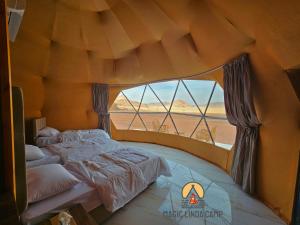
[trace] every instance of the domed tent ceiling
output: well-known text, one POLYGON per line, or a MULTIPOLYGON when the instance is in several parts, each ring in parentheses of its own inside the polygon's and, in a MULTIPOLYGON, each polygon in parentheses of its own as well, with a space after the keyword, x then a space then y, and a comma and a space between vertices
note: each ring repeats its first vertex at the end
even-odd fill
POLYGON ((255 42, 262 45, 265 50, 272 55, 283 68, 288 68, 299 64, 299 44, 297 39, 300 16, 292 12, 298 10, 292 4, 283 6, 273 1, 250 1, 245 4, 238 1, 225 1, 153 0, 62 0, 58 1, 50 0, 41 1, 37 0, 28 0, 27 6, 21 32, 15 45, 22 54, 17 51, 13 51, 18 63, 24 62, 30 73, 44 76, 50 79, 74 82, 134 83, 189 74, 205 70, 209 67, 221 64, 245 49, 246 46, 255 42), (24 51, 31 54, 24 59, 24 51), (27 45, 34 42, 34 46, 27 45))
POLYGON ((16 65, 25 64, 30 74, 41 75, 49 79, 72 82, 135 83, 183 75, 202 71, 213 65, 221 64, 230 57, 234 56, 246 46, 254 41, 237 29, 223 17, 217 14, 213 8, 203 1, 149 1, 125 0, 115 1, 93 0, 88 1, 84 0, 63 0, 59 1, 49 0, 42 1, 36 0, 28 1, 21 32, 14 46, 18 51, 13 51, 16 65), (24 60, 25 51, 29 54, 24 60))
MULTIPOLYGON (((29 83, 36 87, 36 93, 43 93, 49 82, 86 83, 132 84, 156 80, 178 77, 207 70, 209 68, 220 65, 243 51, 248 51, 250 46, 254 46, 269 55, 282 69, 290 68, 300 64, 300 44, 298 40, 300 21, 299 4, 288 4, 282 5, 280 1, 249 1, 245 2, 235 1, 163 0, 45 0, 27 0, 27 6, 21 28, 16 41, 12 46, 12 59, 13 77, 16 84, 29 83)), ((27 93, 25 97, 28 115, 38 115, 37 111, 42 108, 44 99, 42 94, 34 103, 26 97, 31 95, 36 96, 32 91, 23 90, 27 93)))
POLYGON ((194 73, 198 73, 222 64, 243 52, 249 52, 253 67, 256 73, 255 82, 255 101, 258 113, 262 119, 260 159, 267 159, 272 155, 277 160, 259 162, 260 171, 259 182, 259 195, 279 209, 286 218, 291 217, 294 182, 296 163, 289 163, 298 156, 299 138, 295 133, 300 131, 297 125, 300 113, 299 104, 283 70, 300 66, 300 5, 298 0, 292 0, 285 2, 278 0, 257 0, 247 1, 233 0, 227 1, 219 0, 27 0, 27 5, 20 31, 15 42, 11 43, 12 71, 13 84, 23 87, 26 117, 46 116, 50 125, 63 129, 72 128, 87 128, 97 126, 97 115, 93 113, 90 88, 92 82, 115 84, 132 84, 179 77, 194 73), (290 154, 285 154, 281 149, 291 149, 290 154), (283 193, 289 193, 287 197, 281 197, 283 193), (271 176, 277 170, 277 177, 271 176))

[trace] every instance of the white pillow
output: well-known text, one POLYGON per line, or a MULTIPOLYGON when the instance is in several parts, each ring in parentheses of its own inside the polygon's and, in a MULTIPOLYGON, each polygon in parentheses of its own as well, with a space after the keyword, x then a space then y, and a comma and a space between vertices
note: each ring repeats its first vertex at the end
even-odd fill
POLYGON ((79 131, 73 131, 69 130, 71 131, 65 131, 59 134, 58 137, 59 142, 64 143, 76 143, 80 142, 80 136, 78 132, 79 131))
POLYGON ((28 168, 35 167, 43 165, 52 164, 59 164, 61 163, 61 159, 58 155, 55 155, 51 156, 47 156, 39 160, 29 161, 26 162, 26 167, 28 168))
POLYGON ((58 136, 53 136, 51 137, 37 137, 36 141, 36 145, 39 147, 44 147, 51 144, 55 144, 59 143, 59 141, 58 136))
POLYGON ((28 192, 27 196, 28 200, 28 203, 33 203, 47 198, 55 195, 61 193, 70 189, 77 184, 81 182, 65 169, 62 165, 56 164, 48 164, 27 169, 27 180, 28 192))
POLYGON ((45 154, 41 151, 39 147, 31 145, 25 145, 25 155, 26 161, 38 160, 43 158, 44 156, 45 158, 45 154))
POLYGON ((56 136, 60 133, 57 129, 49 127, 46 127, 38 131, 38 136, 41 137, 49 137, 56 136))
POLYGON ((79 134, 80 134, 81 139, 100 138, 103 139, 110 139, 110 137, 107 132, 101 129, 91 129, 89 130, 80 130, 79 134))

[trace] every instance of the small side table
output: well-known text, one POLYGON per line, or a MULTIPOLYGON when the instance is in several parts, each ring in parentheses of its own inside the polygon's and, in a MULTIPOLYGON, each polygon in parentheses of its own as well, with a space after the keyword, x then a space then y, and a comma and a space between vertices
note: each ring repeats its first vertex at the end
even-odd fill
MULTIPOLYGON (((65 211, 68 213, 72 216, 71 225, 98 225, 94 219, 88 214, 82 206, 81 204, 76 204, 65 211)), ((58 218, 58 215, 55 216, 41 223, 38 224, 40 225, 60 225, 58 218)))

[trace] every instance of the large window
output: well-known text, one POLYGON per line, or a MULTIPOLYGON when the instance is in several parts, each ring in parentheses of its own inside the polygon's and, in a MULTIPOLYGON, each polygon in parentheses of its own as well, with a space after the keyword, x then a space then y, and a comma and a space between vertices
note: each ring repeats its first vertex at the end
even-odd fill
POLYGON ((223 90, 217 82, 208 80, 178 80, 156 83, 152 83, 124 90, 120 93, 113 104, 110 109, 111 117, 112 121, 117 129, 151 131, 183 136, 209 143, 231 150, 235 137, 235 127, 229 124, 227 120, 225 111, 223 90))

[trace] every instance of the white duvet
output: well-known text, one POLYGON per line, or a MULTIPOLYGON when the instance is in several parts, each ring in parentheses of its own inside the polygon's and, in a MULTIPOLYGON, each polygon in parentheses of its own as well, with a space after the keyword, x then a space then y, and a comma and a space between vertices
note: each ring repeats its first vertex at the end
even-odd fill
POLYGON ((60 155, 64 163, 66 168, 74 173, 86 182, 95 187, 98 191, 105 207, 108 211, 113 212, 122 207, 142 191, 160 175, 171 176, 169 167, 166 161, 162 157, 147 153, 141 149, 128 147, 116 141, 109 139, 89 138, 91 139, 84 139, 78 142, 62 143, 51 145, 47 147, 52 153, 60 155))

